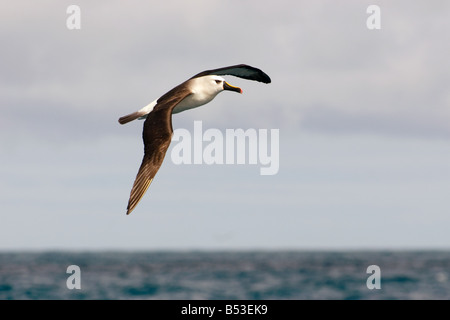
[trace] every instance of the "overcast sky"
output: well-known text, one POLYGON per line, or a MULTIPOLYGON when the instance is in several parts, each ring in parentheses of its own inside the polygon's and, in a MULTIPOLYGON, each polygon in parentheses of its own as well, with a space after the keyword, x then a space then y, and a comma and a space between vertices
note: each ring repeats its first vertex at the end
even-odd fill
POLYGON ((0 249, 279 249, 450 248, 450 42, 449 1, 209 1, 0 1, 0 109, 0 249), (142 120, 119 126, 117 118, 139 109, 199 71, 245 62, 263 70, 273 79, 269 85, 227 76, 227 81, 242 88, 244 95, 224 91, 207 106, 174 115, 173 126, 194 132, 194 121, 201 120, 204 128, 216 128, 225 134, 226 129, 279 129, 279 173, 273 176, 260 176, 260 165, 174 165, 169 153, 144 198, 130 216, 125 215, 129 193, 143 156, 142 120), (369 30, 366 25, 368 5, 375 4, 381 8, 381 30, 369 30), (68 5, 77 4, 81 10, 81 30, 69 30, 66 25, 68 5))

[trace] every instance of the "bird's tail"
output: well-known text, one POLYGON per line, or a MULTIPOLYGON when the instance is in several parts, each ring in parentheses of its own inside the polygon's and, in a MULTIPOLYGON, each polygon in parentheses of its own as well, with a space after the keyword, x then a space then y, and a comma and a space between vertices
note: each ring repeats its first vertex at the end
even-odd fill
POLYGON ((119 118, 118 122, 122 125, 139 118, 146 115, 147 113, 141 111, 137 111, 119 118))
POLYGON ((146 118, 145 116, 151 112, 155 106, 157 102, 157 100, 155 100, 149 104, 141 109, 137 111, 119 118, 118 122, 122 125, 139 118, 146 118))

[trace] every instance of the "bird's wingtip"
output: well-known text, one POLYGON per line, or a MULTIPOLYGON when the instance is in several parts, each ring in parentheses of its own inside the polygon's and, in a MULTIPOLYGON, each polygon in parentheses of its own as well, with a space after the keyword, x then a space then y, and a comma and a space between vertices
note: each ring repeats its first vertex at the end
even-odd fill
POLYGON ((127 214, 127 216, 130 215, 134 208, 130 208, 130 206, 127 206, 126 216, 127 214))
POLYGON ((264 83, 267 84, 271 83, 271 79, 268 75, 261 71, 263 75, 262 77, 262 81, 260 81, 264 83))

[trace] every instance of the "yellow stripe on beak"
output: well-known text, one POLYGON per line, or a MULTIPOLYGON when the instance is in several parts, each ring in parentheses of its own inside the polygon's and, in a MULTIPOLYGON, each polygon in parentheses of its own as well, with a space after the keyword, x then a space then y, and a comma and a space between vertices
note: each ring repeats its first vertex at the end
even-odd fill
POLYGON ((225 81, 224 80, 223 88, 224 90, 228 90, 233 91, 240 93, 243 93, 242 89, 238 87, 230 85, 230 84, 225 81))

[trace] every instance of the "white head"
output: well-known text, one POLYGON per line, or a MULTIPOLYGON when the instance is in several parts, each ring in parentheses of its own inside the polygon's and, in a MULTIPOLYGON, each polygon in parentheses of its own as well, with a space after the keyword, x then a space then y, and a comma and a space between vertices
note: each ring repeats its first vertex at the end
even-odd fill
POLYGON ((209 76, 204 76, 196 79, 198 79, 198 83, 200 83, 203 89, 204 90, 208 91, 208 94, 215 95, 222 91, 226 90, 238 92, 238 93, 242 93, 242 89, 238 87, 233 86, 226 82, 225 79, 219 76, 215 75, 207 75, 209 76))
POLYGON ((193 94, 190 95, 183 100, 174 108, 173 113, 177 113, 186 110, 198 107, 207 103, 214 99, 217 95, 219 93, 225 90, 228 90, 237 92, 242 93, 242 90, 238 87, 232 86, 227 83, 222 77, 215 75, 208 75, 206 76, 196 77, 189 80, 187 84, 189 88, 193 94))

